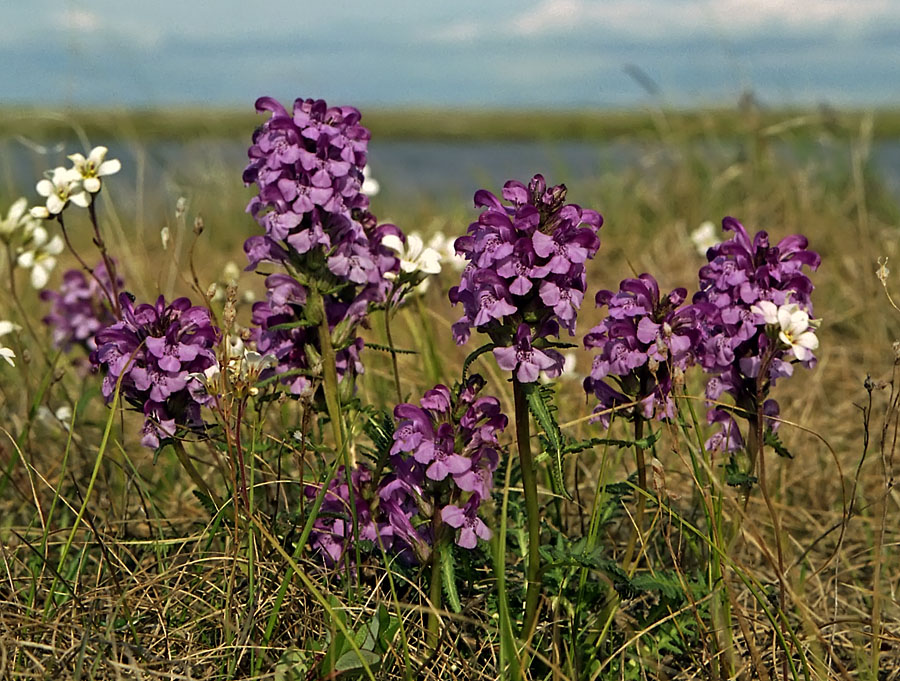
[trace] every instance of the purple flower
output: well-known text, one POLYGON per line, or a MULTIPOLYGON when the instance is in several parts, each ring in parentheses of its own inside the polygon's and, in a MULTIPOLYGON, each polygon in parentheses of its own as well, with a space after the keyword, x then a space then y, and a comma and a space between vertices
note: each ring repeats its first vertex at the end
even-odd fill
POLYGON ((596 211, 582 209, 574 204, 565 204, 566 188, 562 185, 548 188, 542 175, 534 175, 528 186, 510 179, 504 186, 502 196, 508 204, 484 189, 475 193, 475 205, 484 209, 478 218, 455 243, 456 251, 468 261, 459 285, 452 288, 449 295, 452 304, 463 304, 463 315, 453 326, 453 335, 458 344, 466 343, 473 327, 488 335, 499 347, 494 353, 502 368, 516 371, 522 382, 536 381, 541 368, 547 368, 554 372, 558 353, 533 349, 532 343, 548 335, 558 335, 560 325, 574 335, 577 315, 586 289, 585 262, 597 252, 600 242, 597 234, 603 219, 596 211), (523 323, 531 330, 529 340, 524 340, 520 328, 523 323), (517 353, 527 353, 529 360, 515 359, 517 353))
POLYGON ((477 504, 471 503, 478 498, 474 496, 461 508, 452 504, 444 507, 441 512, 441 519, 450 526, 460 530, 455 541, 460 547, 470 549, 475 548, 478 537, 486 541, 492 537, 492 532, 485 524, 477 514, 477 504))
POLYGON ((530 330, 528 324, 522 323, 517 330, 514 345, 510 347, 494 348, 493 353, 500 369, 515 372, 516 378, 523 383, 528 383, 536 381, 541 370, 545 372, 551 378, 561 375, 564 359, 558 351, 551 349, 546 351, 533 347, 530 330))
POLYGON ((103 371, 102 393, 108 402, 112 400, 117 384, 121 380, 121 394, 126 402, 146 415, 142 443, 149 447, 158 447, 161 441, 174 436, 176 428, 183 427, 198 431, 204 428, 199 409, 212 398, 189 388, 190 374, 200 373, 217 363, 213 348, 220 341, 220 331, 212 324, 209 311, 205 308, 192 306, 188 298, 179 298, 168 304, 161 295, 155 304, 134 305, 131 295, 124 293, 119 298, 122 311, 122 320, 96 333, 96 351, 91 354, 91 361, 103 371))
POLYGON ((585 347, 599 349, 593 360, 591 373, 584 383, 585 392, 594 393, 599 402, 595 410, 606 427, 609 422, 609 410, 634 402, 638 402, 638 411, 645 418, 671 418, 674 414, 672 371, 683 372, 694 360, 697 346, 702 340, 701 323, 704 315, 713 308, 702 303, 685 306, 686 289, 676 289, 661 299, 658 283, 650 274, 642 274, 639 278, 622 280, 618 292, 602 290, 596 294, 597 306, 608 306, 608 317, 584 336, 585 347))
MULTIPOLYGON (((781 306, 788 302, 798 305, 798 309, 812 315, 811 293, 814 287, 804 268, 817 269, 820 263, 820 255, 808 249, 807 239, 801 235, 787 236, 772 247, 766 232, 760 230, 751 240, 744 226, 733 217, 723 219, 723 230, 733 232, 732 238, 707 250, 708 263, 699 272, 700 288, 693 301, 705 306, 703 336, 697 350, 698 361, 710 375, 706 392, 709 400, 719 400, 723 394, 731 394, 740 413, 755 419, 760 407, 769 415, 778 411, 773 399, 758 405, 759 387, 765 395, 778 379, 792 374, 791 352, 768 335, 766 321, 751 309, 759 304, 781 306)), ((722 423, 723 429, 719 436, 708 442, 708 446, 723 449, 743 445, 733 419, 725 419, 721 408, 715 408, 708 416, 710 423, 722 423)), ((811 367, 816 363, 812 357, 801 364, 811 367)))
MULTIPOLYGON (((63 282, 59 292, 47 289, 40 292, 40 299, 51 302, 51 311, 41 320, 52 329, 53 346, 68 352, 73 345, 79 345, 89 353, 97 349, 94 338, 97 332, 116 321, 112 311, 109 298, 113 290, 104 264, 100 263, 95 268, 93 277, 78 269, 71 269, 63 274, 63 282)), ((125 283, 118 277, 116 287, 121 288, 125 283)))
MULTIPOLYGON (((499 462, 497 435, 507 426, 507 417, 501 412, 499 401, 493 397, 477 395, 485 383, 481 376, 475 375, 452 391, 442 384, 426 392, 419 405, 402 404, 395 407, 395 417, 398 422, 390 455, 388 471, 380 487, 382 497, 402 503, 404 499, 411 500, 418 506, 422 524, 432 524, 434 510, 443 508, 446 513, 449 506, 465 502, 468 515, 474 515, 482 499, 488 497, 493 484, 493 473, 499 462)), ((474 543, 461 545, 471 549, 474 543)))
MULTIPOLYGON (((307 298, 307 290, 289 275, 277 273, 266 277, 267 300, 254 303, 252 312, 253 336, 259 353, 275 355, 277 366, 262 373, 262 379, 277 375, 292 394, 300 395, 312 389, 319 376, 313 372, 315 358, 310 355, 310 349, 318 355, 319 339, 317 329, 306 324, 304 314, 307 298)), ((355 336, 357 318, 353 307, 329 297, 325 301, 325 311, 335 344, 337 373, 340 381, 346 376, 355 376, 363 372, 360 354, 364 344, 362 338, 355 336), (342 334, 336 333, 339 326, 344 330, 342 334)))

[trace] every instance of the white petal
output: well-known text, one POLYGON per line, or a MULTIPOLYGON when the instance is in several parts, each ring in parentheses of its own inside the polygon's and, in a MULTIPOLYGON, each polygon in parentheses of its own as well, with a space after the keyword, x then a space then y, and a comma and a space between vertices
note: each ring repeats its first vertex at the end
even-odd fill
POLYGON ((800 335, 795 341, 795 347, 800 346, 811 350, 816 350, 819 346, 819 338, 812 332, 808 331, 800 335))
MULTIPOLYGON (((77 206, 85 208, 90 204, 91 200, 90 195, 84 191, 80 191, 70 196, 70 200, 77 206)), ((96 181, 98 191, 99 189, 100 181, 95 178, 85 181, 85 186, 92 180, 96 181)))
POLYGON ((763 317, 766 324, 778 324, 778 308, 773 302, 764 300, 759 302, 755 305, 751 306, 751 312, 759 315, 763 317))
POLYGON ((97 146, 92 149, 89 155, 88 160, 93 161, 96 167, 102 164, 109 150, 104 146, 97 146))
POLYGON ((18 265, 23 268, 28 269, 34 266, 35 260, 35 255, 34 251, 26 251, 18 255, 17 260, 18 265))
POLYGON ((45 219, 49 218, 50 214, 46 206, 37 206, 30 209, 30 214, 33 218, 40 219, 45 219))
POLYGON ((2 320, 0 323, 0 336, 2 336, 12 332, 13 331, 17 331, 21 329, 21 326, 6 320, 2 320))
POLYGON ((66 202, 61 200, 59 197, 54 194, 47 197, 46 207, 50 214, 56 215, 60 213, 64 209, 66 202))
POLYGON ((8 212, 8 220, 12 223, 18 222, 24 215, 27 209, 27 200, 24 196, 13 203, 8 212))
POLYGON ((37 191, 41 196, 48 197, 55 193, 55 188, 54 183, 47 179, 42 179, 37 183, 36 188, 37 191))
POLYGON ((49 255, 59 255, 64 249, 64 239, 59 235, 55 235, 53 237, 43 250, 49 255))
POLYGON ((87 159, 80 153, 75 153, 67 156, 67 158, 71 160, 76 167, 82 167, 85 163, 87 159))
POLYGON ((398 253, 402 253, 404 249, 403 241, 396 235, 392 234, 389 234, 382 238, 381 244, 386 247, 398 253))
POLYGON ((34 289, 43 289, 46 285, 49 279, 49 275, 56 263, 56 259, 52 257, 48 257, 43 259, 34 266, 31 271, 31 282, 34 289))
POLYGON ((13 359, 15 356, 14 352, 10 349, 5 347, 0 346, 0 356, 8 362, 11 366, 15 366, 13 359))
POLYGON ((417 260, 422 252, 424 247, 424 243, 420 236, 415 233, 407 234, 407 252, 409 260, 417 260))
MULTIPOLYGON (((89 192, 94 193, 98 192, 101 188, 101 180, 97 177, 92 177, 90 178, 85 178, 83 181, 83 185, 85 189, 89 192)), ((73 199, 74 202, 74 196, 73 199)))
POLYGON ((113 159, 104 162, 97 168, 97 176, 105 176, 117 173, 121 170, 121 162, 117 159, 113 159))
POLYGON ((426 248, 422 254, 420 260, 420 270, 425 273, 430 274, 437 274, 441 272, 441 258, 438 252, 431 248, 426 248))

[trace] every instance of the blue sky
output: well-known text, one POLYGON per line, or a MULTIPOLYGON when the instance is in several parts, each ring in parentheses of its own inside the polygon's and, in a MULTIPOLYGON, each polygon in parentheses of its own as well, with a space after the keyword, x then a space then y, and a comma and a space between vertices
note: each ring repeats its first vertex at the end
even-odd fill
POLYGON ((0 5, 0 103, 125 107, 205 104, 220 107, 251 107, 257 95, 268 94, 287 100, 303 95, 362 106, 643 107, 654 101, 680 106, 734 103, 742 91, 753 90, 762 101, 774 105, 834 104, 838 106, 900 104, 900 2, 893 0, 514 0, 436 2, 404 0, 339 1, 273 0, 252 7, 247 1, 153 0, 139 3, 127 0, 31 0, 0 5), (659 85, 660 93, 654 100, 627 71, 634 66, 659 85))

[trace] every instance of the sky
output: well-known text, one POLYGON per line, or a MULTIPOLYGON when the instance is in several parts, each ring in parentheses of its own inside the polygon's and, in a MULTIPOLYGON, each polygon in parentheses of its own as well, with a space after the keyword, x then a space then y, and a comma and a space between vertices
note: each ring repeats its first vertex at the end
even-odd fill
POLYGON ((0 2, 0 104, 128 108, 202 105, 219 108, 251 107, 257 96, 325 98, 330 103, 385 107, 639 108, 657 104, 683 107, 733 104, 747 91, 767 105, 874 106, 900 104, 900 0, 456 0, 447 3, 424 0, 270 0, 264 3, 230 0, 29 0, 0 2))

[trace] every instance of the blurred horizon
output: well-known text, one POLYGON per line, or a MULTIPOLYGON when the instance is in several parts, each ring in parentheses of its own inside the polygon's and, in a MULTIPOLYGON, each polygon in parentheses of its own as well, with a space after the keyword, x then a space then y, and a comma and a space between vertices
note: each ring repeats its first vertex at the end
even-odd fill
POLYGON ((214 3, 118 3, 111 0, 38 0, 5 4, 0 11, 0 105, 78 108, 159 109, 205 107, 248 110, 260 94, 290 102, 299 95, 365 108, 560 109, 630 110, 656 106, 692 109, 733 105, 749 92, 764 106, 880 108, 900 105, 900 92, 890 87, 900 69, 900 4, 884 0, 821 0, 797 5, 779 0, 647 0, 500 0, 490 3, 462 0, 450 6, 401 0, 334 3, 272 1, 259 8, 230 0, 214 3))

